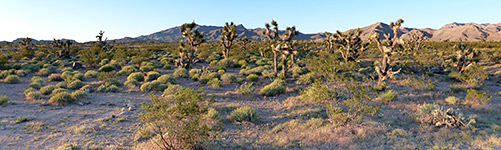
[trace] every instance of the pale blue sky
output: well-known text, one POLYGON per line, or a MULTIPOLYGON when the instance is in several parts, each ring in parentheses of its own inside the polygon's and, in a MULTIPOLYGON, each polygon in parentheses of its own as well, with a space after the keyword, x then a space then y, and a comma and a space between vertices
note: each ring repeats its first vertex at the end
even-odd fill
POLYGON ((324 0, 255 0, 251 1, 231 0, 191 0, 187 1, 181 0, 170 1, 166 0, 159 1, 104 0, 0 0, 0 41, 5 40, 10 41, 20 37, 31 37, 37 39, 67 38, 77 40, 78 42, 93 41, 99 30, 105 30, 105 36, 111 39, 121 38, 126 36, 133 37, 149 34, 195 20, 197 24, 222 26, 226 22, 232 21, 238 24, 242 24, 248 28, 264 27, 265 23, 274 19, 278 21, 280 30, 290 26, 295 25, 298 30, 304 33, 315 33, 327 31, 332 32, 339 30, 343 31, 354 28, 363 27, 378 22, 391 22, 403 17, 405 21, 403 26, 421 28, 439 28, 443 25, 454 22, 501 23, 501 1, 497 0, 402 0, 376 1, 370 0, 346 1, 324 0))

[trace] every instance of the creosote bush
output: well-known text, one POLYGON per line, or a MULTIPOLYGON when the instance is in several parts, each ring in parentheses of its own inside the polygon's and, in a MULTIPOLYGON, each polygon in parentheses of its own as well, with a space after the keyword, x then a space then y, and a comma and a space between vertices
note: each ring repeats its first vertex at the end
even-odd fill
POLYGON ((137 72, 135 73, 133 73, 129 75, 127 79, 128 81, 133 80, 135 80, 140 82, 144 81, 144 77, 143 73, 137 72))
POLYGON ((336 96, 335 92, 331 91, 326 85, 320 82, 316 82, 316 83, 309 87, 305 90, 300 91, 300 99, 305 102, 312 103, 323 103, 331 100, 336 96))
POLYGON ((77 100, 69 93, 67 92, 60 92, 49 99, 48 103, 52 105, 58 106, 62 106, 70 104, 76 103, 77 100))
POLYGON ((463 103, 472 105, 475 104, 488 104, 490 101, 492 97, 492 96, 487 95, 484 91, 484 93, 481 93, 473 89, 468 89, 467 91, 468 93, 465 99, 465 102, 463 103))
POLYGON ((248 95, 254 92, 256 90, 254 89, 256 88, 252 87, 253 83, 244 82, 246 83, 244 83, 238 87, 238 85, 235 91, 241 94, 242 95, 248 95))
POLYGON ((113 65, 107 64, 105 65, 104 65, 101 67, 100 67, 98 71, 101 72, 110 72, 116 70, 116 69, 113 65))
POLYGON ((160 73, 153 71, 148 72, 146 73, 147 77, 147 81, 151 81, 155 80, 160 77, 160 73))
POLYGON ((18 77, 20 76, 14 75, 10 75, 8 76, 4 79, 4 83, 11 84, 17 84, 22 82, 20 78, 18 77))
POLYGON ((236 81, 236 78, 234 74, 230 73, 224 73, 223 75, 222 73, 221 79, 224 84, 227 84, 232 83, 236 81))
POLYGON ((53 85, 48 85, 44 87, 43 86, 40 90, 40 93, 44 95, 48 95, 52 94, 52 92, 55 88, 55 86, 53 85))
POLYGON ((261 89, 259 93, 260 95, 269 96, 274 96, 283 93, 285 93, 286 90, 284 86, 285 85, 285 81, 280 79, 275 79, 273 82, 268 85, 267 85, 261 89))
POLYGON ((162 97, 167 97, 171 96, 176 95, 184 89, 181 85, 170 85, 170 86, 166 88, 163 92, 162 97))
POLYGON ((175 78, 185 78, 189 77, 189 73, 187 69, 180 67, 178 68, 177 68, 173 74, 175 78))
POLYGON ((213 78, 207 82, 207 85, 214 89, 222 87, 222 85, 221 81, 217 78, 213 78))
POLYGON ((390 90, 385 93, 381 95, 382 100, 389 102, 396 100, 398 96, 398 92, 397 94, 394 90, 390 90))
POLYGON ((259 76, 255 74, 251 74, 247 76, 246 79, 250 81, 255 82, 259 80, 259 76))
POLYGON ((445 101, 446 102, 448 103, 446 104, 453 105, 458 104, 460 101, 460 99, 454 96, 450 96, 446 98, 445 101))
POLYGON ((52 74, 48 77, 48 81, 52 82, 59 81, 63 81, 64 80, 61 75, 62 74, 52 74))
POLYGON ((99 72, 92 70, 90 70, 88 71, 83 75, 87 78, 96 78, 98 73, 99 72))
POLYGON ((242 106, 232 111, 230 115, 231 120, 238 122, 246 121, 254 123, 256 123, 258 120, 259 115, 258 114, 255 110, 254 108, 247 106, 242 106))
POLYGON ((0 96, 0 106, 6 104, 7 104, 10 99, 11 98, 9 98, 6 96, 0 96))

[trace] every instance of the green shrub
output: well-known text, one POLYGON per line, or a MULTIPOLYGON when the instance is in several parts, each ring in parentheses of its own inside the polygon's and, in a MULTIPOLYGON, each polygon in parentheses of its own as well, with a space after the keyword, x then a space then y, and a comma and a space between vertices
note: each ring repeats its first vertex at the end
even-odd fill
POLYGON ((172 149, 192 149, 195 145, 199 146, 209 141, 213 132, 209 132, 215 127, 207 120, 207 111, 209 107, 209 99, 205 98, 205 94, 202 90, 196 91, 188 88, 181 90, 183 91, 173 97, 166 100, 153 96, 151 104, 147 103, 143 103, 142 108, 146 111, 138 117, 140 118, 148 128, 152 128, 156 136, 165 136, 165 138, 169 140, 160 141, 162 145, 173 145, 172 149), (171 143, 171 141, 175 141, 175 143, 171 143))
POLYGON ((280 79, 275 79, 273 82, 268 85, 267 85, 261 89, 259 93, 260 95, 269 96, 274 96, 281 93, 285 93, 286 90, 284 86, 285 85, 285 81, 280 79))
POLYGON ((62 74, 52 74, 48 77, 48 81, 52 82, 59 81, 63 81, 64 80, 61 75, 62 74))
POLYGON ((390 90, 385 93, 381 95, 382 100, 389 102, 396 100, 398 96, 398 92, 397 94, 394 90, 390 90))
POLYGON ((326 102, 333 99, 335 97, 335 93, 328 88, 327 85, 323 84, 319 82, 317 82, 305 90, 300 91, 300 97, 302 101, 310 103, 321 103, 326 102))
POLYGON ((219 114, 219 113, 216 109, 212 108, 209 108, 207 112, 207 118, 213 119, 217 119, 219 114))
POLYGON ((198 78, 202 72, 202 70, 200 69, 191 69, 189 72, 189 77, 192 78, 197 77, 198 78))
POLYGON ((66 71, 62 73, 61 76, 64 80, 68 82, 73 80, 73 72, 67 71, 66 71))
POLYGON ((140 82, 144 81, 144 77, 143 73, 137 72, 138 73, 133 73, 128 76, 127 80, 135 80, 140 82))
POLYGON ((477 88, 483 86, 483 83, 485 79, 488 79, 488 73, 484 68, 483 66, 477 65, 473 65, 473 67, 471 67, 463 72, 461 75, 460 80, 461 82, 466 83, 472 88, 477 88))
POLYGON ((73 79, 77 79, 83 81, 85 80, 85 78, 84 74, 80 73, 82 72, 76 71, 73 73, 73 79))
POLYGON ((417 121, 421 123, 430 124, 437 126, 446 126, 450 128, 461 127, 468 127, 473 123, 475 123, 475 120, 468 120, 464 118, 462 113, 451 108, 450 108, 445 111, 444 111, 442 107, 437 104, 425 104, 419 108, 415 115, 417 121))
POLYGON ((124 85, 125 87, 130 89, 135 88, 141 85, 139 81, 133 80, 129 80, 125 82, 124 85))
POLYGON ((21 77, 24 77, 28 74, 23 70, 17 70, 15 74, 21 77))
POLYGON ((230 73, 226 73, 222 75, 221 78, 222 82, 226 84, 232 83, 236 81, 236 76, 234 74, 230 73))
POLYGON ((111 86, 107 87, 107 92, 117 93, 120 92, 120 88, 115 85, 109 85, 111 86))
POLYGON ((412 74, 408 75, 403 75, 408 78, 404 80, 404 82, 405 84, 410 86, 414 89, 419 90, 431 91, 435 89, 436 87, 436 80, 431 80, 428 76, 424 74, 420 77, 416 77, 412 74))
POLYGON ((30 83, 28 86, 28 87, 36 89, 40 89, 42 85, 41 85, 38 83, 30 83))
POLYGON ((447 92, 458 93, 462 92, 466 92, 466 87, 465 89, 462 85, 458 84, 454 84, 452 85, 451 85, 447 91, 447 92))
POLYGON ((38 100, 42 98, 42 94, 40 92, 36 91, 31 91, 33 92, 29 92, 25 95, 28 100, 38 100))
POLYGON ((110 72, 116 70, 116 69, 113 65, 107 64, 105 65, 104 65, 97 70, 100 72, 110 72))
POLYGON ((72 93, 71 94, 71 95, 74 99, 78 101, 84 99, 82 98, 87 98, 89 95, 87 92, 79 90, 76 91, 72 93))
POLYGON ((65 89, 61 88, 55 88, 52 92, 52 94, 56 94, 64 92, 69 92, 65 89))
POLYGON ((292 77, 295 78, 300 77, 304 72, 304 71, 301 67, 295 66, 296 67, 292 67, 290 70, 292 74, 292 77))
POLYGON ((239 122, 246 121, 256 123, 258 120, 259 115, 258 114, 255 110, 255 109, 248 106, 242 106, 232 111, 230 115, 231 120, 239 122))
POLYGON ((445 101, 450 105, 454 105, 459 103, 460 101, 460 99, 454 96, 450 96, 446 98, 445 101))
POLYGON ((90 70, 88 71, 83 75, 87 78, 96 78, 98 73, 98 72, 94 70, 90 70))
POLYGON ((29 88, 24 91, 24 95, 27 96, 28 93, 37 91, 37 90, 33 88, 29 88))
POLYGON ((118 79, 114 78, 109 78, 111 79, 106 79, 104 84, 106 85, 104 86, 110 87, 108 86, 114 85, 118 87, 123 85, 122 84, 118 79))
POLYGON ((73 72, 73 69, 69 67, 65 67, 67 68, 62 68, 61 72, 73 72))
POLYGON ((173 84, 177 84, 177 81, 173 76, 165 74, 159 77, 158 78, 157 80, 161 82, 163 84, 169 84, 167 83, 173 84))
POLYGON ((257 82, 259 80, 259 76, 255 74, 251 74, 247 76, 246 79, 253 82, 257 82))
POLYGON ((147 82, 145 83, 140 87, 141 91, 145 92, 154 91, 159 91, 164 90, 159 88, 165 88, 165 85, 161 86, 159 86, 163 84, 159 81, 155 80, 156 81, 147 82))
POLYGON ((55 86, 53 85, 46 85, 48 86, 43 87, 40 89, 40 93, 44 95, 50 95, 55 88, 55 86))
POLYGON ((177 68, 173 74, 175 78, 185 78, 189 77, 189 75, 187 69, 180 67, 178 68, 177 68))
POLYGON ((10 99, 11 98, 9 98, 6 96, 0 96, 0 105, 2 105, 7 104, 10 99))
POLYGON ((78 89, 84 86, 86 86, 84 85, 86 84, 81 81, 77 79, 74 80, 67 84, 67 88, 70 89, 78 89))
POLYGON ((50 98, 48 102, 49 104, 57 106, 62 106, 70 104, 76 103, 77 100, 69 93, 67 92, 63 92, 59 93, 50 98))
POLYGON ((255 90, 255 88, 251 86, 254 84, 252 83, 245 82, 244 84, 240 85, 239 89, 237 85, 237 87, 235 91, 243 95, 247 95, 253 93, 255 90))
POLYGON ((212 79, 207 82, 207 86, 208 84, 210 87, 215 89, 218 88, 222 87, 222 85, 221 81, 217 78, 214 78, 212 79))
POLYGON ((488 104, 490 101, 492 97, 492 96, 487 95, 484 91, 484 93, 481 93, 473 89, 469 89, 467 90, 468 94, 466 95, 465 102, 468 104, 488 104))
POLYGON ((184 89, 181 85, 170 85, 169 87, 164 90, 162 96, 164 97, 168 97, 174 95, 176 95, 184 89))
POLYGON ((140 71, 134 66, 129 66, 131 65, 122 67, 121 71, 124 72, 126 72, 127 75, 129 75, 135 72, 136 72, 140 71))
POLYGON ((141 66, 139 69, 140 71, 145 72, 153 71, 154 70, 154 66, 141 66))
POLYGON ((18 77, 20 76, 14 75, 10 75, 8 76, 4 79, 4 83, 11 84, 15 84, 20 83, 22 82, 20 78, 18 77))
POLYGON ((300 84, 305 85, 313 83, 314 79, 313 75, 312 73, 308 73, 300 76, 299 77, 296 82, 296 84, 300 84))
POLYGON ((55 87, 60 88, 67 88, 67 83, 65 82, 61 82, 55 85, 57 86, 55 87))
POLYGON ((151 72, 147 72, 146 76, 147 74, 147 81, 151 81, 156 80, 159 76, 160 78, 160 74, 159 73, 154 71, 149 71, 151 72))

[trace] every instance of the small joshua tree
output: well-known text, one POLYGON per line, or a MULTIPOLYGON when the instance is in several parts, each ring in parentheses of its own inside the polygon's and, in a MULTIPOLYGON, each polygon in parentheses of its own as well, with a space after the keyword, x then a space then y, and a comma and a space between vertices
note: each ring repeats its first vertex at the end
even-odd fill
POLYGON ((182 59, 182 61, 188 61, 185 63, 183 63, 185 68, 190 68, 193 62, 196 57, 196 52, 197 52, 200 45, 201 44, 206 42, 206 40, 202 34, 197 30, 192 31, 196 26, 197 24, 194 22, 190 23, 187 23, 182 25, 180 31, 181 32, 183 37, 186 38, 188 44, 190 48, 190 49, 189 53, 185 54, 186 59, 182 59))
POLYGON ((236 27, 232 21, 229 25, 227 21, 226 24, 223 28, 221 40, 221 44, 222 44, 224 48, 223 54, 225 58, 225 59, 229 58, 229 52, 234 40, 238 35, 236 33, 236 27))
POLYGON ((54 39, 51 45, 52 45, 53 48, 57 48, 61 50, 58 53, 59 56, 57 57, 64 58, 70 58, 70 49, 72 44, 73 44, 70 40, 66 40, 63 42, 62 40, 58 40, 54 39))
POLYGON ((34 48, 33 50, 34 45, 31 38, 28 37, 23 39, 18 43, 19 45, 21 50, 20 52, 20 56, 22 57, 26 57, 30 58, 34 56, 34 48))
POLYGON ((425 41, 426 43, 429 39, 430 38, 426 37, 424 33, 420 32, 415 32, 410 34, 410 38, 408 39, 403 39, 403 43, 402 45, 405 49, 410 51, 413 52, 416 50, 419 50, 425 48, 425 41))
POLYGON ((341 54, 345 62, 351 61, 355 61, 366 49, 369 43, 363 42, 361 38, 360 37, 360 33, 361 35, 362 31, 359 27, 356 31, 351 31, 347 34, 343 34, 343 33, 339 31, 335 34, 330 35, 329 33, 325 33, 327 37, 326 41, 327 45, 327 49, 331 52, 335 44, 338 44, 339 46, 338 50, 341 54))
POLYGON ((466 45, 465 45, 460 42, 454 47, 459 50, 457 51, 456 52, 457 56, 451 56, 448 60, 456 70, 462 73, 466 70, 467 70, 473 66, 473 64, 479 61, 479 57, 480 53, 478 50, 474 50, 473 48, 467 48, 466 45))
POLYGON ((95 46, 90 48, 89 49, 80 51, 79 57, 83 63, 93 67, 102 59, 106 57, 108 55, 107 52, 113 49, 113 46, 112 46, 107 43, 107 39, 106 39, 103 41, 104 32, 102 31, 101 30, 97 36, 96 35, 97 41, 95 42, 95 46))
POLYGON ((399 47, 398 38, 398 31, 402 23, 404 22, 402 18, 396 21, 398 22, 391 22, 390 24, 390 28, 392 28, 393 32, 393 38, 390 34, 386 34, 384 35, 386 39, 387 40, 382 41, 380 40, 380 36, 377 32, 370 36, 369 38, 371 42, 375 42, 377 45, 378 49, 383 56, 380 62, 376 63, 375 69, 378 75, 379 80, 378 81, 378 85, 380 85, 387 79, 400 72, 401 68, 397 71, 392 71, 392 69, 390 66, 391 62, 391 58, 390 57, 392 52, 398 47, 399 47))
POLYGON ((295 26, 286 28, 286 32, 281 36, 279 36, 278 29, 278 25, 276 21, 272 20, 271 24, 274 26, 272 32, 270 29, 270 24, 268 23, 265 24, 266 29, 263 33, 269 40, 272 43, 271 46, 274 55, 273 60, 274 58, 274 75, 278 74, 277 68, 278 62, 277 64, 278 54, 279 52, 282 53, 285 58, 284 63, 283 70, 283 74, 285 78, 285 72, 286 74, 288 68, 295 65, 294 56, 295 55, 297 55, 297 51, 293 50, 293 45, 291 41, 293 37, 297 35, 300 32, 296 31, 295 26), (290 66, 285 65, 286 61, 285 61, 290 54, 290 56, 292 61, 290 66))

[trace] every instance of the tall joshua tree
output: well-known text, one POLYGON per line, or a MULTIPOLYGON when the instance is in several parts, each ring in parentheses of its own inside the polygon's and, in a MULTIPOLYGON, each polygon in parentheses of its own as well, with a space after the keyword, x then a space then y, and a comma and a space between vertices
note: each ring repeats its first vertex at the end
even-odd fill
POLYGON ((390 29, 391 27, 393 31, 393 35, 392 37, 389 33, 384 35, 386 39, 387 40, 381 41, 380 39, 380 35, 376 32, 372 35, 369 38, 371 42, 375 42, 377 45, 378 49, 382 55, 382 58, 378 65, 376 63, 375 69, 378 75, 378 84, 380 85, 387 79, 400 72, 401 68, 397 71, 392 71, 392 68, 390 67, 391 61, 391 57, 390 59, 391 54, 399 45, 398 40, 399 40, 398 36, 398 32, 401 25, 404 22, 402 18, 396 21, 398 22, 391 22, 390 25, 390 29))
POLYGON ((180 31, 181 32, 183 37, 188 41, 188 44, 190 48, 190 52, 184 56, 186 56, 186 59, 180 60, 182 61, 186 61, 187 58, 187 62, 188 63, 183 63, 185 68, 190 68, 192 64, 194 59, 196 58, 195 56, 198 49, 200 45, 201 44, 206 42, 206 40, 202 34, 197 30, 192 31, 196 26, 197 24, 194 22, 191 23, 187 23, 182 25, 180 31))
POLYGON ((58 56, 60 58, 70 58, 70 49, 72 44, 73 44, 70 40, 66 40, 63 42, 64 41, 57 39, 59 40, 54 39, 51 45, 52 45, 53 48, 57 48, 60 49, 58 56))
POLYGON ((360 36, 362 32, 363 31, 359 28, 355 31, 350 31, 348 34, 344 34, 338 30, 336 34, 333 34, 329 37, 329 33, 326 32, 326 36, 328 36, 326 40, 328 48, 328 49, 332 50, 333 48, 334 43, 338 44, 339 46, 338 50, 341 54, 345 62, 352 61, 356 61, 356 60, 366 49, 366 48, 369 44, 370 43, 363 42, 360 36))
POLYGON ((293 49, 293 45, 291 41, 293 36, 294 37, 295 36, 300 32, 296 31, 295 26, 286 28, 286 32, 281 36, 279 36, 278 25, 276 21, 272 19, 271 25, 273 25, 273 31, 269 28, 271 27, 269 23, 264 24, 266 28, 263 32, 263 33, 269 40, 272 44, 271 43, 271 48, 274 55, 273 60, 274 58, 274 71, 275 77, 278 73, 277 69, 277 65, 278 53, 282 53, 282 56, 284 56, 286 61, 288 56, 291 56, 291 66, 286 66, 284 61, 283 72, 284 78, 286 72, 289 67, 295 65, 294 57, 297 53, 298 52, 293 49))
POLYGON ((238 35, 236 33, 236 27, 232 21, 229 25, 227 21, 226 24, 223 28, 221 40, 221 44, 223 45, 224 49, 223 54, 225 58, 225 59, 229 58, 229 52, 235 38, 237 38, 238 35))
POLYGON ((34 48, 33 50, 34 45, 31 38, 27 37, 28 38, 24 38, 18 43, 19 45, 21 50, 20 52, 20 56, 22 57, 26 57, 30 58, 34 56, 34 48))

